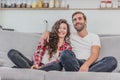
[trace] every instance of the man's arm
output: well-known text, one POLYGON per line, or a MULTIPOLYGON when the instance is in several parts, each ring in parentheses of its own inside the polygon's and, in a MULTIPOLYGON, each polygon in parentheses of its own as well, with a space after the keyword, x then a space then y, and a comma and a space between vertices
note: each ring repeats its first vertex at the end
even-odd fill
POLYGON ((48 31, 44 32, 40 39, 40 43, 43 45, 45 41, 49 42, 49 37, 50 33, 51 32, 48 31))
POLYGON ((80 68, 79 71, 85 71, 85 72, 89 70, 89 66, 97 60, 99 56, 100 47, 96 45, 94 46, 92 46, 91 49, 91 55, 86 61, 80 68))

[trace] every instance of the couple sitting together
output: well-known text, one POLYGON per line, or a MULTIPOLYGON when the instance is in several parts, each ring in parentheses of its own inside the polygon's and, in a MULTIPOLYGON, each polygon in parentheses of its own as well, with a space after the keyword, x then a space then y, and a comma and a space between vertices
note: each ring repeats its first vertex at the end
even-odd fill
POLYGON ((105 57, 98 61, 99 53, 101 45, 100 42, 99 36, 95 34, 88 32, 86 28, 87 24, 87 19, 84 13, 78 11, 72 14, 72 20, 75 30, 76 28, 76 33, 70 33, 70 27, 68 23, 65 19, 61 19, 55 22, 55 23, 52 27, 52 28, 51 32, 45 32, 43 37, 42 37, 40 42, 37 47, 37 49, 34 54, 33 56, 33 60, 30 60, 21 53, 18 51, 14 49, 12 49, 8 52, 8 56, 15 65, 14 67, 21 68, 26 68, 42 70, 46 71, 55 70, 60 71, 64 69, 66 71, 72 71, 91 72, 112 72, 117 66, 117 60, 112 56, 105 57))

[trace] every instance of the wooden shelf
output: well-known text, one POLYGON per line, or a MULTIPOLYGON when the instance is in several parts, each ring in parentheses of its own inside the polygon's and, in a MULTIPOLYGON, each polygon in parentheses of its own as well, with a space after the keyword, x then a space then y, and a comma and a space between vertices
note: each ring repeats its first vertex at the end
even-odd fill
POLYGON ((99 8, 99 10, 120 10, 120 8, 99 8))
POLYGON ((69 8, 0 8, 0 10, 69 10, 69 8))
POLYGON ((68 10, 120 10, 120 8, 71 8, 68 10))
POLYGON ((120 10, 120 8, 0 8, 0 10, 120 10))
POLYGON ((99 10, 99 8, 71 8, 68 10, 99 10))

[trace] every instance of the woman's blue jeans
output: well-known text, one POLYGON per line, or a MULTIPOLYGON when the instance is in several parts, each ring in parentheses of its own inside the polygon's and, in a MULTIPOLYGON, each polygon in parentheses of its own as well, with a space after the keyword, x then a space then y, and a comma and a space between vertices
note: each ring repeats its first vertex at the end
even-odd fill
MULTIPOLYGON (((33 66, 33 61, 30 60, 26 57, 20 52, 14 49, 12 49, 8 52, 8 56, 10 59, 15 65, 13 68, 31 68, 32 64, 33 66)), ((52 63, 44 65, 44 66, 38 69, 39 70, 49 71, 54 70, 61 71, 62 69, 62 67, 61 62, 52 62, 52 63)))
MULTIPOLYGON (((66 50, 62 52, 61 55, 60 59, 61 63, 65 70, 66 71, 79 71, 80 66, 87 60, 81 59, 77 59, 75 55, 72 51, 66 50)), ((102 59, 94 63, 89 67, 89 71, 96 72, 112 72, 117 66, 117 61, 114 57, 110 56, 109 57, 105 57, 102 59)))

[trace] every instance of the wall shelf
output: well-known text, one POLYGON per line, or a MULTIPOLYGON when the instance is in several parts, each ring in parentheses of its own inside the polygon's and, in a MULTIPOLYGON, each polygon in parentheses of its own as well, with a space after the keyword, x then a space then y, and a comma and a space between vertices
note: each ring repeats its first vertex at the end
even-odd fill
POLYGON ((120 10, 120 8, 71 8, 68 10, 120 10))
POLYGON ((69 10, 69 8, 0 8, 0 10, 69 10))
POLYGON ((0 10, 120 10, 120 8, 0 8, 0 10))
POLYGON ((120 8, 99 8, 99 10, 120 10, 120 8))

